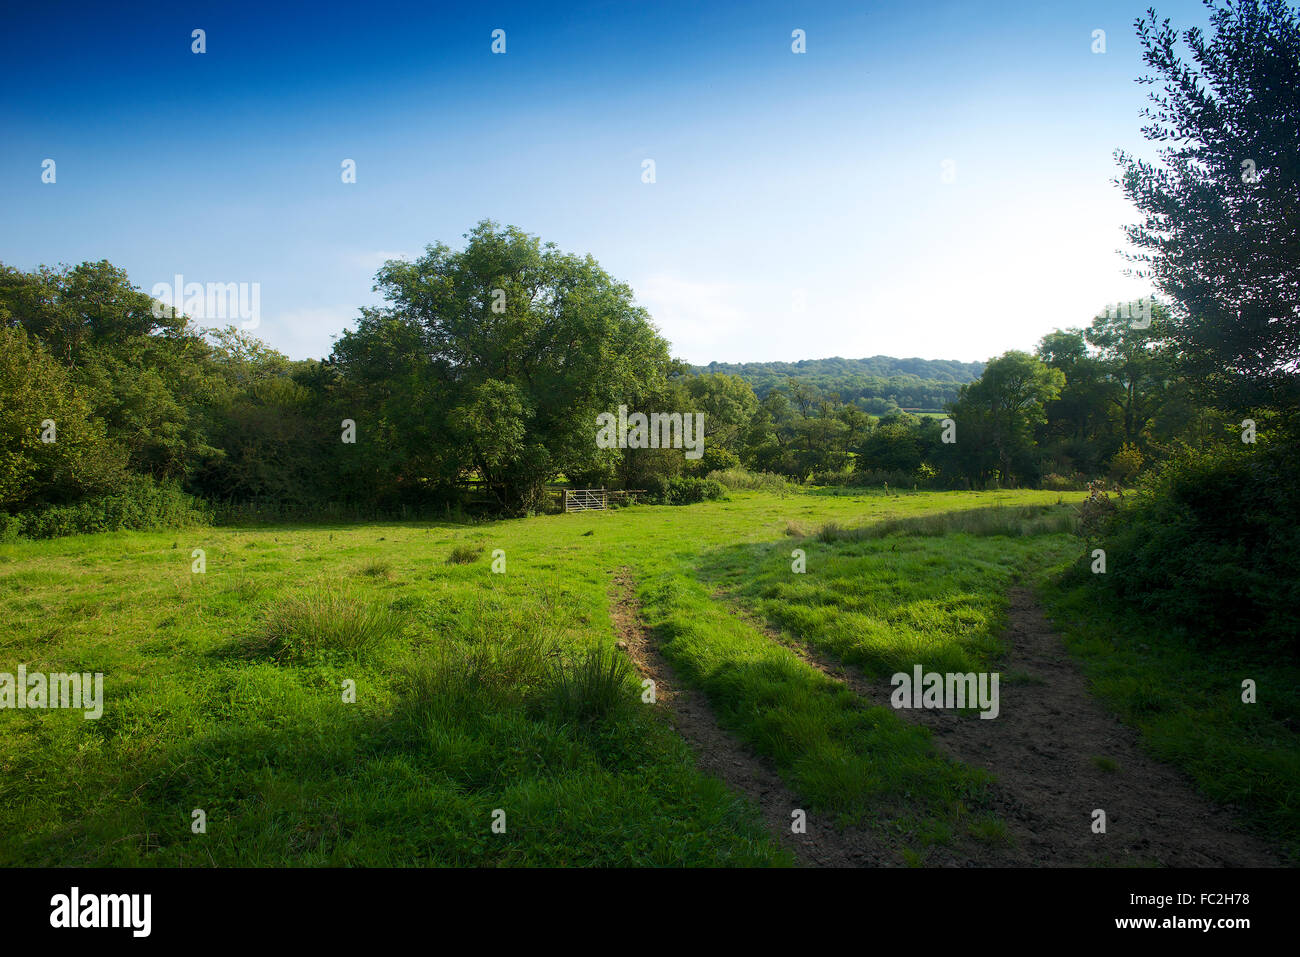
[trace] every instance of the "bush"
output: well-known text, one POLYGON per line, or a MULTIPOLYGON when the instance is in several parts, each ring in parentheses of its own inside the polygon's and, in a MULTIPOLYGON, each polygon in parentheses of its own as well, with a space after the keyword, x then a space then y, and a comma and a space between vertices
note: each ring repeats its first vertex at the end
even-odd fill
POLYGON ((1206 641, 1247 641, 1261 644, 1294 643, 1294 622, 1300 610, 1300 466, 1283 446, 1260 446, 1202 452, 1182 451, 1142 481, 1138 493, 1121 506, 1101 534, 1107 554, 1106 584, 1122 599, 1190 635, 1206 641))
POLYGON ((1130 443, 1125 443, 1110 461, 1110 476, 1115 482, 1127 483, 1131 482, 1141 469, 1143 462, 1143 457, 1140 451, 1130 443))
POLYGON ((816 472, 812 477, 812 484, 818 485, 862 488, 889 486, 895 488, 910 488, 914 486, 924 487, 935 483, 938 473, 931 467, 924 464, 916 471, 885 469, 861 469, 850 473, 836 472, 816 472))
POLYGON ((715 480, 683 477, 669 481, 664 497, 665 504, 676 505, 683 505, 724 498, 726 494, 726 488, 715 480))
POLYGON ((712 472, 739 468, 741 464, 739 457, 730 451, 714 445, 704 448, 702 456, 698 459, 685 461, 685 469, 690 475, 698 477, 705 476, 712 472))
POLYGON ((1088 484, 1087 478, 1080 473, 1076 472, 1066 475, 1053 472, 1043 476, 1040 482, 1040 487, 1045 490, 1056 491, 1070 491, 1085 490, 1088 484))
MULTIPOLYGON (((130 480, 121 492, 69 505, 52 506, 10 518, 8 527, 12 530, 14 521, 19 521, 23 537, 35 539, 50 538, 69 535, 127 530, 145 530, 165 528, 185 528, 208 524, 211 517, 206 505, 174 486, 157 484, 146 478, 138 477, 130 480)), ((0 521, 0 535, 4 532, 4 523, 0 521)))
POLYGON ((1109 527, 1123 499, 1123 491, 1117 486, 1113 489, 1117 494, 1117 499, 1111 500, 1105 481, 1098 480, 1087 484, 1088 496, 1080 506, 1080 531, 1089 547, 1103 535, 1109 527))
POLYGON ((937 537, 953 534, 988 536, 1026 537, 1051 534, 1067 534, 1077 531, 1078 514, 1072 507, 1064 505, 1032 505, 1028 506, 993 506, 886 519, 864 526, 849 528, 833 522, 824 525, 815 533, 818 540, 825 542, 871 540, 893 535, 920 537, 937 537))
POLYGON ((645 491, 644 500, 653 503, 664 503, 672 480, 666 476, 658 474, 649 474, 644 476, 641 486, 645 491))
POLYGON ((732 490, 758 490, 785 493, 791 491, 794 486, 785 476, 769 472, 754 472, 741 467, 712 471, 706 477, 732 490))

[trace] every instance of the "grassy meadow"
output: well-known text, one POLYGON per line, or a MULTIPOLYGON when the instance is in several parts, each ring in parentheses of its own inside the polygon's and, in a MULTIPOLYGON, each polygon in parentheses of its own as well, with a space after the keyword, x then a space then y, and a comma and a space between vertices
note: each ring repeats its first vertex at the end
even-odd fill
MULTIPOLYGON (((1010 586, 1067 566, 1084 552, 1071 530, 1074 492, 732 492, 729 499, 684 507, 650 506, 490 522, 203 528, 185 532, 117 533, 0 545, 0 671, 104 672, 104 715, 87 721, 78 710, 0 711, 0 863, 30 865, 787 865, 793 862, 748 800, 700 772, 662 704, 643 704, 639 677, 617 644, 610 613, 621 576, 631 581, 644 623, 679 676, 701 691, 724 728, 770 762, 812 815, 886 833, 904 863, 924 863, 929 849, 954 839, 1005 840, 985 798, 989 772, 957 764, 935 751, 927 731, 861 699, 808 664, 781 639, 788 634, 876 679, 904 669, 982 670, 996 665, 1010 586), (206 813, 206 834, 191 830, 196 808, 206 813), (805 552, 806 572, 792 571, 794 549, 805 552), (203 549, 205 571, 193 572, 193 549, 203 549)), ((1281 788, 1295 780, 1293 736, 1266 733, 1277 711, 1260 715, 1255 752, 1276 768, 1272 791, 1231 796, 1293 842, 1298 825, 1281 788)), ((1180 724, 1184 751, 1208 739, 1196 711, 1223 708, 1173 685, 1160 713, 1180 724)), ((1123 718, 1163 663, 1149 654, 1124 678, 1101 674, 1108 699, 1123 718)), ((1075 604, 1075 642, 1086 654, 1092 620, 1075 604)), ((1208 759, 1165 747, 1162 756, 1190 767, 1208 759)))

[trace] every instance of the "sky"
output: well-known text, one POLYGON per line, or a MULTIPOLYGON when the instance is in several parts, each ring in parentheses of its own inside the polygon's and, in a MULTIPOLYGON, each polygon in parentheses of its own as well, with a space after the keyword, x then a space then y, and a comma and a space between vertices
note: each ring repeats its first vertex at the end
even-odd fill
POLYGON ((54 1, 7 10, 0 49, 0 262, 21 268, 108 259, 148 293, 157 283, 257 283, 261 300, 256 334, 293 358, 324 357, 361 306, 380 304, 373 273, 388 258, 418 256, 428 243, 459 245, 480 219, 518 226, 570 252, 593 255, 610 274, 631 286, 678 357, 696 363, 887 355, 973 361, 1033 346, 1052 328, 1084 325, 1108 303, 1150 294, 1148 285, 1125 274, 1123 225, 1137 218, 1115 184, 1115 148, 1151 155, 1139 131, 1148 89, 1132 22, 1152 3, 1180 29, 1206 22, 1198 0, 848 3, 529 3, 73 4, 54 1), (792 31, 804 30, 806 53, 793 53, 792 31), (193 53, 193 30, 203 29, 207 52, 193 53), (504 30, 505 53, 493 53, 493 30, 504 30), (355 182, 344 182, 343 161, 355 162, 355 182), (55 182, 42 182, 50 158, 55 182))

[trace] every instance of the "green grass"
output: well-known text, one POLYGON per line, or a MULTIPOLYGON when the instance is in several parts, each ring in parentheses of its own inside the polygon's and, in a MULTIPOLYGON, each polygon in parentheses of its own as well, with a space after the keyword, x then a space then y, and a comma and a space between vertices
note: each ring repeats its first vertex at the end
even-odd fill
POLYGON ((983 841, 1005 833, 1005 825, 986 814, 988 775, 941 758, 930 745, 927 731, 906 723, 886 708, 869 706, 753 625, 749 618, 881 678, 921 663, 928 671, 989 671, 1002 650, 998 636, 1005 622, 1006 592, 1028 561, 1060 558, 1078 550, 1078 541, 1059 533, 1061 506, 981 507, 959 499, 966 510, 885 519, 795 540, 787 526, 780 540, 715 548, 650 578, 643 595, 648 616, 665 641, 665 653, 708 697, 723 723, 771 760, 812 807, 853 825, 869 822, 899 837, 910 854, 923 861, 925 848, 966 834, 983 841), (794 548, 804 551, 805 571, 795 572, 794 548))
MULTIPOLYGON (((1061 564, 1079 544, 1044 524, 1025 534, 992 531, 1008 519, 1053 522, 1057 492, 938 493, 843 490, 836 494, 736 490, 729 499, 686 507, 652 506, 495 522, 290 526, 106 534, 0 545, 0 670, 104 672, 104 717, 88 722, 76 711, 0 711, 0 863, 35 865, 782 865, 791 863, 748 802, 702 773, 660 707, 642 704, 639 681, 615 651, 609 604, 614 575, 628 565, 654 635, 682 677, 702 690, 726 727, 768 757, 810 812, 878 828, 898 849, 898 860, 923 864, 932 845, 957 840, 1003 841, 1006 828, 983 807, 985 775, 939 757, 924 732, 836 686, 760 627, 791 634, 878 675, 905 663, 969 670, 994 660, 1009 584, 1027 568, 1061 564), (792 574, 790 551, 805 550, 808 573, 792 574), (815 537, 830 524, 876 531, 815 537), (206 550, 206 574, 190 572, 194 548, 206 550), (196 807, 207 813, 207 834, 189 829, 196 807), (504 550, 505 575, 480 557, 504 550), (490 830, 496 809, 506 813, 506 833, 490 830)), ((1277 764, 1269 794, 1297 778, 1293 766, 1277 764)), ((1278 706, 1270 679, 1261 688, 1260 717, 1278 706)), ((1152 694, 1178 697, 1177 683, 1152 694)))
POLYGON ((1004 627, 1008 590, 1031 564, 1063 561, 1079 551, 1079 540, 1058 531, 1056 506, 1035 506, 1026 510, 982 508, 899 518, 848 528, 836 525, 807 538, 725 548, 706 554, 700 574, 730 597, 754 611, 772 627, 881 679, 920 663, 927 671, 988 671, 1003 649, 998 636, 1004 627), (804 552, 805 572, 793 571, 795 548, 804 552), (1023 526, 1039 529, 1037 534, 1027 533, 1023 526))

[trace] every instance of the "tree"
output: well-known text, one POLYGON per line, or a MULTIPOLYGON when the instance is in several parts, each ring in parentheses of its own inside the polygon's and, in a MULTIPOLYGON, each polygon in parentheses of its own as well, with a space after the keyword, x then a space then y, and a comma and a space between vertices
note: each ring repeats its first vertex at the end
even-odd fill
POLYGON ((1096 473, 1118 442, 1112 423, 1111 398, 1117 387, 1107 376, 1101 362, 1089 347, 1084 330, 1072 328, 1052 332, 1043 337, 1037 349, 1037 356, 1048 365, 1061 371, 1066 380, 1058 397, 1047 404, 1045 424, 1040 430, 1039 443, 1049 457, 1053 470, 1066 473, 1073 471, 1096 473))
POLYGON ((1083 334, 1088 344, 1096 350, 1098 368, 1113 386, 1104 395, 1118 413, 1121 439, 1126 443, 1136 443, 1143 435, 1161 404, 1172 374, 1162 336, 1168 328, 1169 312, 1162 303, 1153 303, 1150 307, 1150 324, 1145 326, 1136 324, 1133 319, 1111 314, 1098 316, 1083 334))
POLYGON ((1065 383, 1064 374, 1025 352, 1012 350, 990 361, 980 379, 962 387, 957 401, 949 408, 958 428, 957 443, 976 465, 977 478, 987 478, 989 457, 995 461, 1002 481, 1010 482, 1032 470, 1033 429, 1045 421, 1045 404, 1058 396, 1065 383))
POLYGON ((11 324, 18 324, 42 341, 52 354, 69 368, 79 366, 89 348, 115 344, 140 336, 162 333, 184 333, 187 320, 168 309, 155 316, 154 299, 131 285, 125 271, 105 261, 56 268, 42 266, 29 274, 0 264, 0 302, 11 315, 11 324))
POLYGON ((72 503, 89 496, 118 490, 125 482, 125 451, 107 439, 102 423, 93 418, 89 404, 72 386, 69 375, 39 341, 20 328, 0 328, 0 511, 20 511, 47 505, 72 503))
POLYGON ((1155 164, 1118 150, 1122 188, 1144 218, 1126 229, 1141 276, 1150 280, 1176 304, 1172 333, 1188 369, 1210 396, 1240 409, 1261 406, 1293 410, 1300 402, 1300 138, 1300 20, 1282 0, 1208 0, 1214 35, 1208 38, 1196 27, 1181 35, 1192 61, 1185 64, 1170 20, 1157 21, 1154 9, 1135 22, 1145 61, 1155 72, 1139 82, 1163 84, 1144 113, 1146 139, 1161 144, 1155 164))
POLYGON ((877 427, 862 441, 857 465, 860 470, 877 470, 915 473, 921 465, 927 452, 922 420, 908 413, 900 413, 883 418, 877 427))
POLYGON ((505 511, 520 512, 539 506, 545 481, 558 472, 588 472, 609 466, 610 452, 596 445, 596 416, 625 404, 635 410, 663 393, 670 365, 667 347, 628 286, 612 279, 593 258, 566 254, 515 227, 501 228, 486 219, 467 234, 467 246, 458 253, 442 244, 431 245, 415 262, 389 261, 379 270, 376 286, 389 304, 366 315, 357 330, 341 338, 333 357, 346 378, 357 372, 387 389, 393 376, 383 370, 402 370, 426 399, 401 411, 402 417, 419 420, 411 429, 389 433, 391 447, 418 455, 421 435, 445 435, 451 457, 445 472, 479 471, 505 511), (363 370, 378 358, 381 364, 373 375, 363 370))
POLYGON ((753 389, 746 381, 738 376, 721 373, 706 373, 687 377, 684 382, 687 399, 687 411, 704 413, 704 423, 706 448, 715 446, 734 452, 739 449, 744 432, 758 407, 758 402, 753 389))

